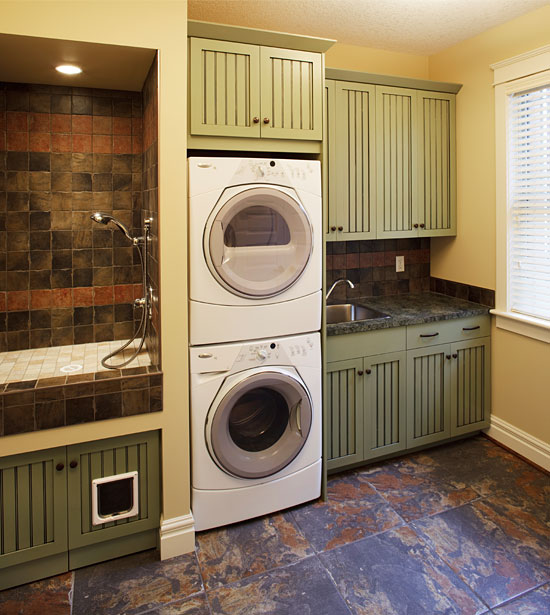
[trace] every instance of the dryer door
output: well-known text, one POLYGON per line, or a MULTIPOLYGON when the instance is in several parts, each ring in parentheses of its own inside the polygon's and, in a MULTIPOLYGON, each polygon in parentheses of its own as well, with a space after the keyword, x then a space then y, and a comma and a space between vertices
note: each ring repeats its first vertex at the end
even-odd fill
POLYGON ((223 397, 215 400, 208 417, 206 427, 206 439, 211 456, 224 471, 236 477, 256 479, 273 475, 291 463, 305 444, 311 427, 312 417, 312 404, 309 394, 299 379, 287 373, 271 369, 254 373, 250 375, 242 374, 223 397))
POLYGON ((258 299, 271 297, 281 293, 294 284, 306 267, 312 251, 313 236, 310 222, 304 209, 297 199, 276 187, 267 185, 243 190, 231 198, 212 216, 207 225, 204 241, 205 254, 209 268, 220 283, 233 294, 258 299))

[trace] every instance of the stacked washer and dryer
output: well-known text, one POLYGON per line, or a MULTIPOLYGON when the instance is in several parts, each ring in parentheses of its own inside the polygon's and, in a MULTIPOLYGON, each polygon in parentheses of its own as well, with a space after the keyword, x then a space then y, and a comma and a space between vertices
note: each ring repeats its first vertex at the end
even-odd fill
POLYGON ((322 212, 320 162, 288 159, 193 158, 189 159, 190 263, 190 353, 191 391, 192 504, 196 530, 203 530, 259 516, 315 499, 320 495, 322 414, 320 333, 322 297, 322 212))

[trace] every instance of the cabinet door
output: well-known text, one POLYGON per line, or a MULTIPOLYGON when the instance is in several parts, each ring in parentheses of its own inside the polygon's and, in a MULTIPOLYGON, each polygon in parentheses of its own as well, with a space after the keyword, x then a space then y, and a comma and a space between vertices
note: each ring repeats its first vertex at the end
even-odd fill
POLYGON ((67 552, 67 497, 65 460, 65 447, 8 457, 0 459, 0 518, 1 522, 0 549, 0 590, 5 588, 63 572, 68 569, 67 552))
POLYGON ((449 344, 445 344, 425 349, 407 351, 407 444, 408 448, 431 443, 450 437, 450 348, 449 344))
POLYGON ((364 408, 364 442, 363 451, 365 460, 397 452, 406 449, 406 352, 400 352, 364 358, 365 399, 364 408))
POLYGON ((190 38, 190 133, 196 135, 209 135, 260 138, 260 50, 258 46, 216 40, 190 38))
POLYGON ((337 188, 336 165, 336 113, 335 104, 336 82, 332 80, 325 80, 325 104, 324 111, 325 115, 324 128, 323 170, 324 206, 324 232, 326 240, 337 240, 337 196, 336 192, 337 188))
POLYGON ((451 349, 451 436, 459 435, 488 427, 490 411, 490 338, 479 338, 474 340, 452 344, 451 349))
POLYGON ((456 235, 456 179, 455 142, 455 95, 432 92, 418 91, 418 124, 419 132, 418 147, 419 157, 418 212, 419 234, 429 236, 456 235))
MULTIPOLYGON (((140 550, 132 545, 132 536, 159 527, 159 484, 160 480, 158 435, 156 431, 68 446, 67 457, 70 466, 68 472, 69 502, 69 542, 70 554, 69 559, 71 567, 77 567, 117 556, 106 551, 110 547, 105 541, 112 541, 111 546, 116 552, 117 539, 121 539, 118 544, 119 555, 140 550), (92 480, 133 471, 138 471, 138 492, 139 510, 136 516, 96 525, 92 525, 92 480), (93 550, 99 542, 108 545, 102 550, 93 550)), ((152 547, 155 541, 154 535, 152 547)))
POLYGON ((375 211, 376 194, 375 186, 375 86, 344 82, 336 82, 336 167, 335 172, 337 188, 337 218, 338 240, 362 240, 376 238, 375 211))
POLYGON ((325 381, 325 422, 328 441, 327 446, 328 455, 327 466, 329 470, 359 462, 363 460, 363 376, 358 374, 363 371, 363 359, 353 359, 328 363, 325 381))
POLYGON ((418 164, 417 143, 417 91, 411 89, 376 86, 376 137, 377 169, 377 238, 418 236, 417 203, 417 168, 418 164))
POLYGON ((267 47, 261 47, 261 137, 268 138, 312 140, 322 141, 323 78, 322 73, 323 67, 322 54, 267 47))

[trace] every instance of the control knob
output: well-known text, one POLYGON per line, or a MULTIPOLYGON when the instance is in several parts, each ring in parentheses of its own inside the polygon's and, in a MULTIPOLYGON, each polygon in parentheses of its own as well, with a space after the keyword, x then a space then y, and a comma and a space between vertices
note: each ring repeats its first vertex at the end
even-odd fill
POLYGON ((259 349, 257 352, 257 358, 263 361, 263 360, 267 359, 268 355, 267 351, 264 349, 259 349))

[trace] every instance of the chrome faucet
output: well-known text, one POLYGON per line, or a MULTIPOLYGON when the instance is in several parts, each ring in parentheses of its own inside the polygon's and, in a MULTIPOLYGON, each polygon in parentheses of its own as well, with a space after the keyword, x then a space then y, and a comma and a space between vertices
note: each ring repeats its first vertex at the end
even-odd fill
POLYGON ((345 278, 338 278, 332 285, 326 295, 326 299, 328 302, 329 297, 335 288, 339 283, 347 283, 352 290, 355 286, 349 279, 345 278))

